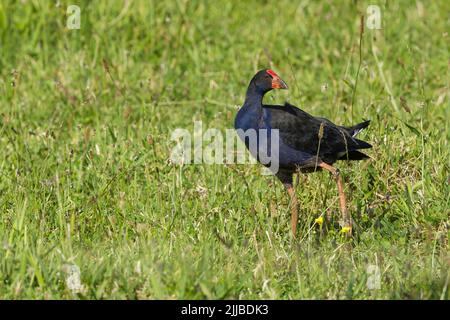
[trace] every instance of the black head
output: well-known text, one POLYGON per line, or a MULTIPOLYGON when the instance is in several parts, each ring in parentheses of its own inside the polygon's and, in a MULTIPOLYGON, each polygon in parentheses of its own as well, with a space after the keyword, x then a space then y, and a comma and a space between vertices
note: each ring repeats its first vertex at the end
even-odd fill
POLYGON ((265 93, 273 89, 287 89, 288 87, 286 83, 271 69, 264 69, 257 72, 250 82, 250 86, 254 86, 255 89, 260 93, 265 93))

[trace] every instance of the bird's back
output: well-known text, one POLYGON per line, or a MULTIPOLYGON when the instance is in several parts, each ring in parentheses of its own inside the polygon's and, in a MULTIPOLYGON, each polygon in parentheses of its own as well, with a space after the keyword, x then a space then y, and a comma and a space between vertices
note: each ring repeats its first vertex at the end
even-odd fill
MULTIPOLYGON (((303 154, 302 159, 305 159, 304 153, 313 156, 319 156, 322 160, 331 164, 345 155, 353 155, 356 157, 358 149, 370 148, 371 145, 353 137, 357 133, 364 127, 368 125, 368 121, 352 127, 345 127, 336 125, 327 119, 315 117, 300 109, 287 103, 283 106, 275 105, 264 105, 264 125, 272 129, 278 129, 281 141, 280 148, 284 145, 303 154)), ((359 152, 358 158, 362 158, 362 154, 359 152)), ((349 160, 353 160, 350 156, 349 160)))

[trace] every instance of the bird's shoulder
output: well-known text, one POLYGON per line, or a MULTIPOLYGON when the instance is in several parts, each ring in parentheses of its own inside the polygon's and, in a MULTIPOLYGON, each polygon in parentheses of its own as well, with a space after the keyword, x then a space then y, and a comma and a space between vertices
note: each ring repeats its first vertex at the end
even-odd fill
POLYGON ((297 107, 286 102, 284 105, 264 105, 263 107, 265 111, 265 119, 272 128, 276 128, 286 134, 292 134, 299 135, 307 133, 307 132, 316 130, 320 125, 321 121, 308 113, 297 107))
POLYGON ((287 102, 286 101, 284 105, 263 105, 263 108, 272 115, 276 118, 287 118, 293 120, 314 120, 314 117, 301 109, 287 102))

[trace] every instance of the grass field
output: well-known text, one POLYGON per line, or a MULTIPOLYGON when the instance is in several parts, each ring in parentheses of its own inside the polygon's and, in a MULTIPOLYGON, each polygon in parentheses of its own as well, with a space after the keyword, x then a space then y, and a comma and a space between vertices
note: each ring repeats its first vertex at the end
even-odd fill
POLYGON ((450 1, 347 1, 338 6, 331 1, 80 1, 21 1, 0 1, 0 298, 11 299, 313 299, 450 299, 449 207, 450 1), (266 100, 276 104, 287 100, 313 114, 323 116, 343 125, 371 118, 372 124, 360 137, 374 145, 368 161, 338 165, 345 178, 349 207, 357 225, 354 239, 348 239, 340 233, 338 198, 335 184, 325 172, 300 177, 296 188, 300 203, 299 240, 291 239, 288 196, 275 178, 261 175, 258 165, 174 165, 167 160, 175 143, 169 139, 175 128, 193 129, 193 121, 202 121, 205 128, 232 129, 235 114, 243 101, 249 80, 259 68, 272 67, 289 85, 291 90, 272 92, 266 100), (359 55, 360 17, 371 3, 381 7, 381 30, 365 29, 359 55), (73 3, 81 8, 80 30, 68 30, 66 8, 73 3), (322 227, 314 222, 320 215, 325 218, 322 227))

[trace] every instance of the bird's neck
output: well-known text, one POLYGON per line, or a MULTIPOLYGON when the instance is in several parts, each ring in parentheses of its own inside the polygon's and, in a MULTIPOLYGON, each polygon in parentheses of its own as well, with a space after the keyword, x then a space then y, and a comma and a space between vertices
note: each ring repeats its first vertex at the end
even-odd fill
POLYGON ((247 106, 257 109, 262 110, 262 104, 263 98, 266 92, 264 92, 259 89, 252 83, 249 87, 248 87, 244 104, 244 107, 247 106))
POLYGON ((236 117, 235 122, 235 128, 245 130, 250 129, 254 129, 258 128, 260 122, 263 114, 262 102, 264 93, 258 91, 256 87, 251 84, 248 89, 246 94, 246 98, 242 108, 239 111, 236 117))

